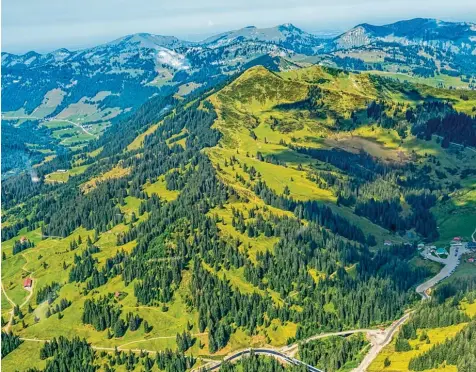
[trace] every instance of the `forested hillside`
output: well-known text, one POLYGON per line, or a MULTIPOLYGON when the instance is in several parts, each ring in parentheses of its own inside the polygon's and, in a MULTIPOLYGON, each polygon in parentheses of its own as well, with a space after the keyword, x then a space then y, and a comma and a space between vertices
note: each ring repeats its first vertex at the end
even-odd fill
MULTIPOLYGON (((468 238, 476 226, 474 200, 467 200, 469 212, 452 214, 455 222, 465 218, 465 224, 442 224, 442 209, 474 190, 476 171, 475 134, 472 107, 476 105, 476 93, 470 92, 463 99, 457 91, 434 88, 317 66, 285 72, 272 72, 258 65, 210 90, 183 98, 157 96, 78 152, 62 154, 34 168, 38 181, 26 173, 7 179, 2 186, 2 324, 8 340, 1 364, 8 370, 60 370, 65 364, 85 370, 151 370, 184 371, 243 348, 285 346, 323 332, 385 327, 421 301, 414 288, 435 273, 435 267, 418 256, 417 243, 436 243, 450 234, 468 238), (463 137, 452 134, 451 125, 466 129, 463 137), (22 358, 24 351, 33 355, 28 365, 22 358)), ((330 371, 342 371, 360 361, 368 342, 361 333, 346 339, 340 337, 301 345, 297 357, 330 371), (332 356, 333 348, 342 352, 332 356)), ((277 361, 252 356, 236 365, 223 364, 222 370, 285 370, 277 361)), ((468 318, 452 309, 440 325, 467 322, 468 318)), ((407 327, 421 328, 428 311, 425 306, 407 327)), ((424 355, 412 362, 416 369, 430 364, 424 355)), ((451 342, 431 353, 440 354, 455 347, 451 342)))

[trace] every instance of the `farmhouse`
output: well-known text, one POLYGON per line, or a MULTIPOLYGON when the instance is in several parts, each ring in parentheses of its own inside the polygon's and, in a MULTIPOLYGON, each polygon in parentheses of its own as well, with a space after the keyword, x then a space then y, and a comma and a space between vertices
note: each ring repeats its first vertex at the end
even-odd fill
POLYGON ((30 278, 25 278, 24 283, 23 281, 23 286, 24 288, 29 290, 30 288, 31 290, 32 284, 32 279, 30 278))

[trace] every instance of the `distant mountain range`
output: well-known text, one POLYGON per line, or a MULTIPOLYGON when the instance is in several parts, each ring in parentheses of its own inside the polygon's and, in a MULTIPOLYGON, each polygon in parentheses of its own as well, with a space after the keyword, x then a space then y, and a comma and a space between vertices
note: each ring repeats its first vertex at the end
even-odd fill
MULTIPOLYGON (((45 54, 31 52, 21 55, 2 53, 2 116, 16 123, 26 120, 65 119, 83 125, 87 132, 95 128, 98 135, 108 126, 133 111, 153 95, 186 95, 197 89, 206 89, 253 65, 263 65, 272 70, 294 69, 316 63, 357 71, 384 71, 431 79, 437 75, 456 77, 472 88, 476 73, 476 24, 444 22, 432 19, 413 19, 382 26, 361 24, 334 38, 322 38, 304 31, 290 24, 260 29, 252 26, 220 34, 198 42, 184 41, 172 36, 164 36, 141 33, 127 36, 92 48, 75 51, 61 49, 45 54)), ((78 147, 84 146, 90 138, 83 135, 64 136, 53 128, 53 137, 59 138, 59 145, 78 147)))

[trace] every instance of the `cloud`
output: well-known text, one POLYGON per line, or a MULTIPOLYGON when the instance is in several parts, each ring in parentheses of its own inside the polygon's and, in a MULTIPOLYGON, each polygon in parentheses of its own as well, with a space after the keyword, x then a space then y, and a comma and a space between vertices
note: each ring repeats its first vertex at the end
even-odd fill
POLYGON ((214 26, 214 22, 212 20, 208 20, 207 25, 209 26, 207 27, 211 27, 214 26))

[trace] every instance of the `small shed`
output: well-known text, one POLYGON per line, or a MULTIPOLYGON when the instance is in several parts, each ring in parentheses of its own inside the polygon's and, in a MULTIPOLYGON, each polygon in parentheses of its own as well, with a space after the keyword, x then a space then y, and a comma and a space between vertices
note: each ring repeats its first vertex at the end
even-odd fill
POLYGON ((32 285, 32 279, 28 277, 24 279, 23 285, 25 289, 31 289, 32 285))

